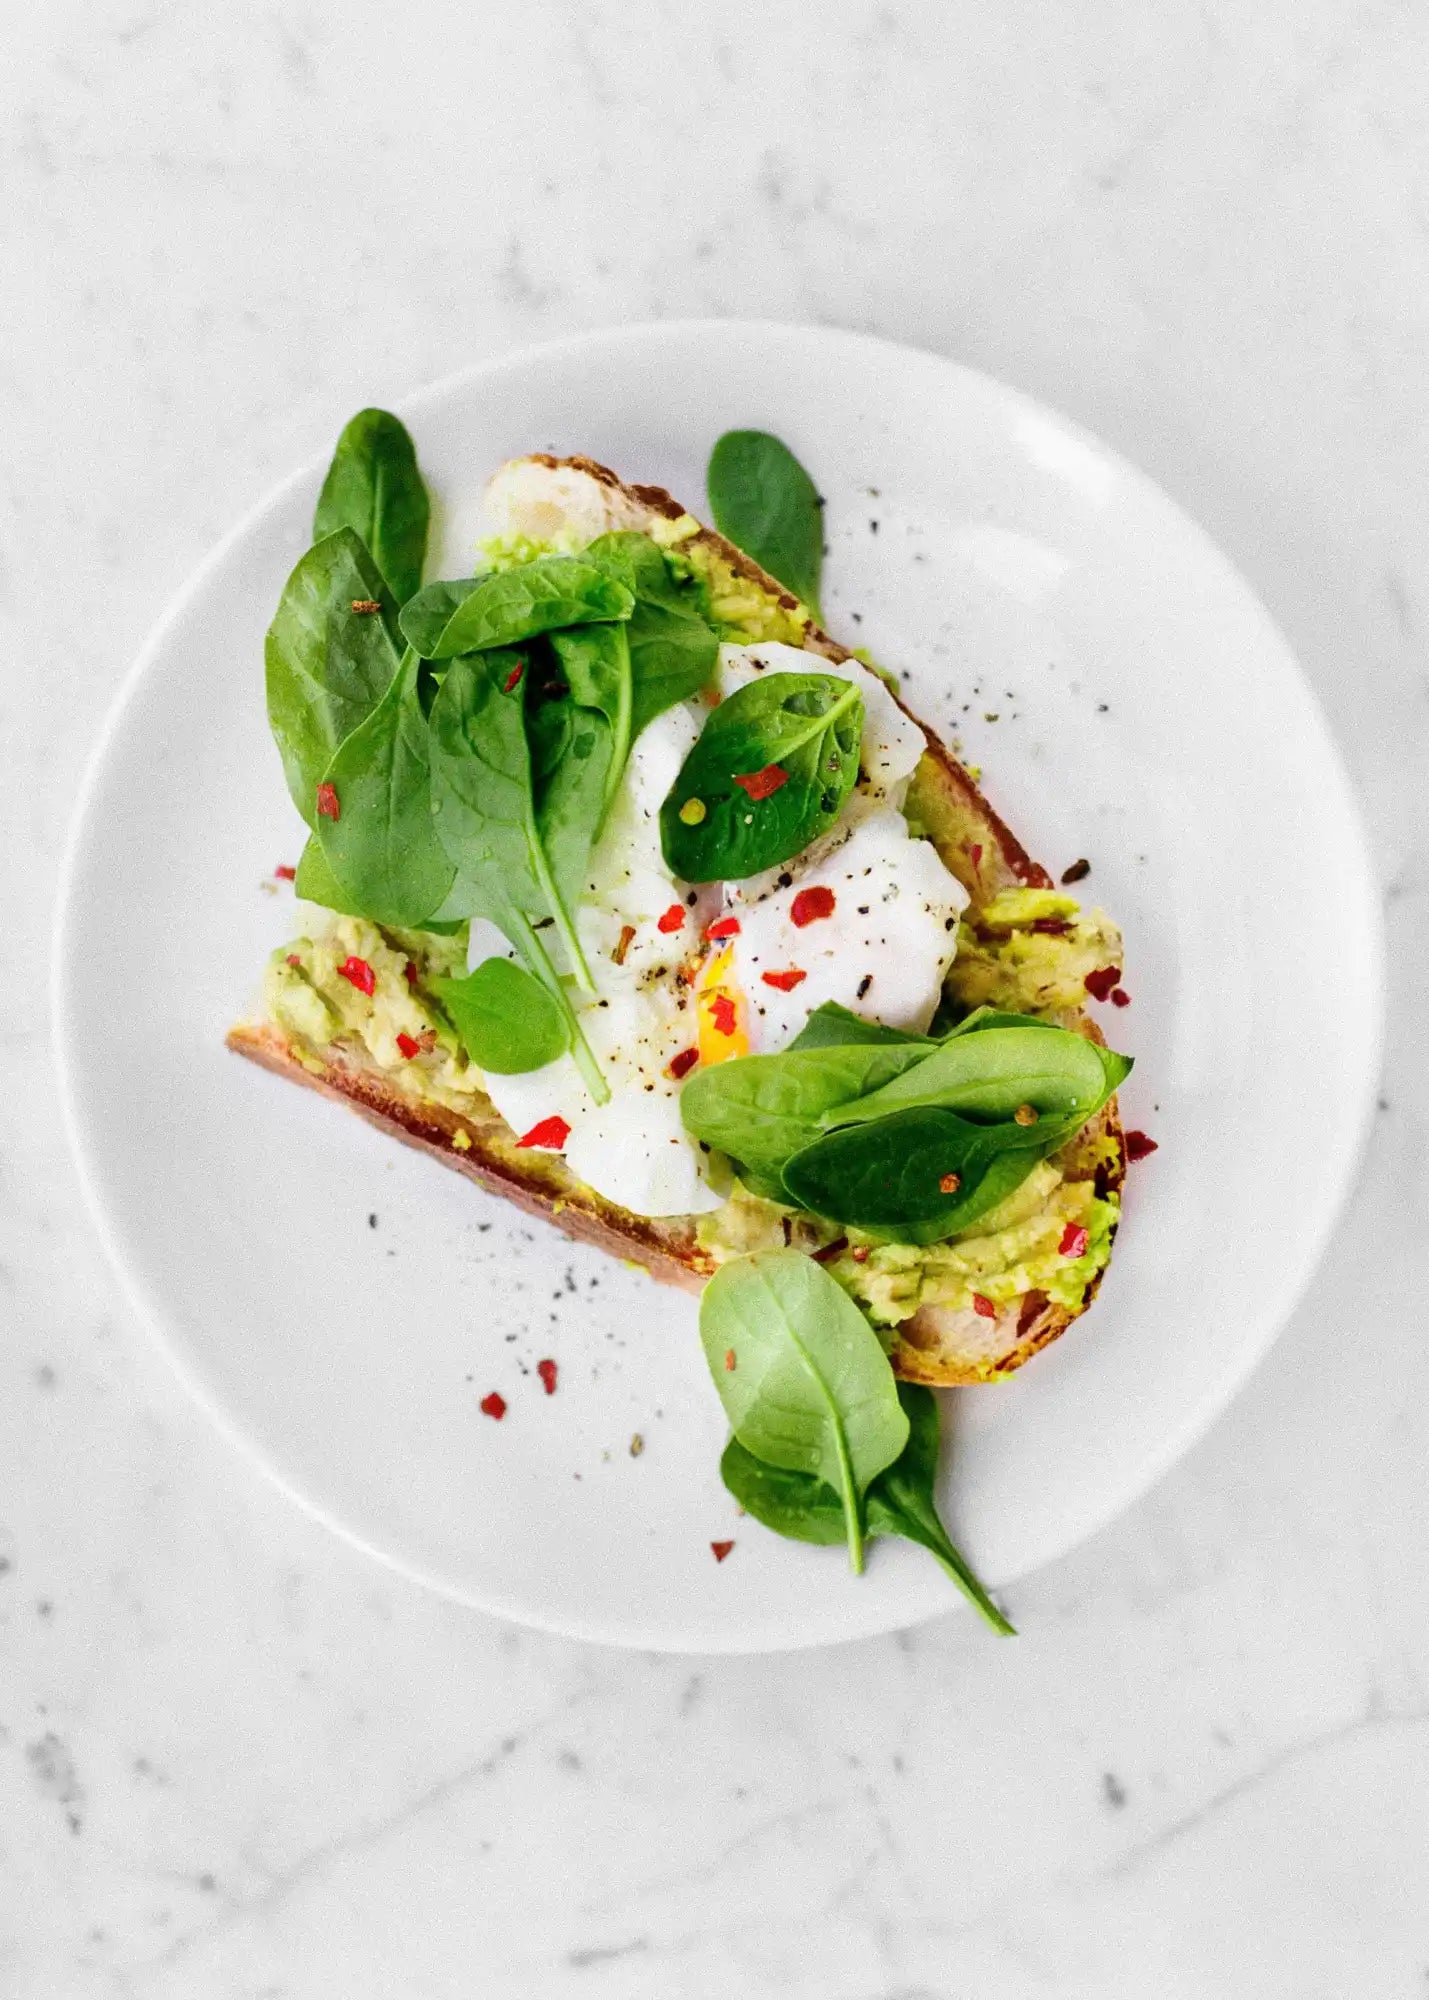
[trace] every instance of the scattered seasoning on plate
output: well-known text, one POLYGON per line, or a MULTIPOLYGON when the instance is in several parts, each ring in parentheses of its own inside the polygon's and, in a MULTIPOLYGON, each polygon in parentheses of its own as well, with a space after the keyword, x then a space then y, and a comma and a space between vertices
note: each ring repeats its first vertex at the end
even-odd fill
POLYGON ((726 993, 717 993, 711 1004, 711 1015, 714 1028, 723 1036, 730 1037, 735 1034, 737 1017, 734 1001, 726 993))
POLYGON ((296 874, 296 868, 288 864, 280 864, 274 869, 274 874, 277 879, 291 882, 295 880, 296 874))
POLYGON ((720 919, 708 927, 705 934, 707 940, 723 940, 739 934, 741 930, 740 920, 732 915, 720 919))
POLYGON ((371 615, 380 612, 381 607, 380 601, 372 599, 355 599, 351 601, 351 611, 359 615, 371 615))
POLYGON ((1110 998, 1113 1005, 1119 1008, 1124 1008, 1130 1004, 1131 997, 1120 985, 1112 990, 1110 998))
POLYGON ((360 957, 350 956, 335 970, 357 990, 370 997, 375 993, 375 974, 370 963, 360 957))
POLYGON ((807 973, 801 969, 791 969, 780 972, 765 972, 761 974, 761 979, 764 984, 784 992, 790 992, 806 979, 807 973))
POLYGON ((685 920, 685 907, 677 903, 668 907, 658 920, 657 929, 663 934, 673 934, 683 927, 685 920))
POLYGON ((730 1348, 725 1351, 723 1366, 727 1372, 733 1372, 737 1364, 737 1357, 734 1349, 730 1348))
POLYGON ((340 819, 340 803, 335 786, 329 782, 323 782, 316 787, 316 808, 318 815, 336 822, 340 819))
POLYGON ((1121 968, 1117 966, 1106 966, 1087 974, 1084 981, 1085 989, 1094 999, 1105 1002, 1121 980, 1121 968))
POLYGON ((537 1372, 547 1396, 554 1395, 557 1387, 558 1365, 554 1359, 546 1358, 537 1362, 537 1372))
POLYGON ((858 1000, 864 999, 869 991, 873 982, 873 975, 870 973, 863 976, 857 989, 856 996, 858 1000))
POLYGON ((1090 874, 1090 862, 1084 858, 1080 858, 1063 871, 1060 879, 1063 885, 1069 885, 1085 879, 1090 874))
POLYGON ((1129 1162, 1137 1162, 1144 1159, 1159 1149, 1158 1144, 1143 1131, 1133 1130, 1125 1134, 1126 1153, 1129 1162))
POLYGON ((699 1062, 699 1053, 697 1048, 691 1047, 681 1051, 673 1057, 667 1068, 666 1074, 673 1080, 680 1081, 699 1062))
POLYGON ((643 1452, 645 1447, 643 1436, 638 1432, 632 1435, 629 1446, 629 1455, 633 1458, 638 1458, 643 1452))
POLYGON ((501 1420, 506 1415, 507 1403, 503 1396, 496 1390, 482 1398, 479 1406, 482 1412, 494 1420, 501 1420))
POLYGON ((618 942, 611 952, 612 961, 618 966, 624 964, 629 948, 636 935, 636 930, 634 926, 627 924, 622 927, 618 942))
POLYGON ((1037 1123, 1040 1115, 1036 1108, 1029 1103, 1023 1103, 1017 1107, 1014 1113, 1014 1122, 1021 1127, 1029 1127, 1037 1123))
POLYGON ((793 900, 790 910, 791 920, 795 927, 802 928, 817 920, 831 918, 837 905, 833 890, 823 885, 817 885, 800 891, 793 900))
POLYGON ((710 1546, 717 1563, 722 1563, 732 1550, 734 1543, 732 1539, 721 1541, 711 1541, 710 1546))
POLYGON ((945 1173, 940 1179, 939 1184, 940 1191, 945 1194, 954 1194, 958 1192, 961 1186, 961 1176, 955 1172, 945 1173))
POLYGON ((788 780, 788 771, 777 764, 770 764, 757 772, 733 776, 733 783, 741 788, 753 803, 762 801, 781 788, 788 780))
POLYGON ((421 1052, 421 1045, 418 1040, 404 1032, 400 1032, 396 1037, 396 1044, 404 1059, 411 1061, 421 1052))
POLYGON ((540 1121, 525 1134, 517 1139, 517 1148, 537 1148, 562 1151, 570 1135, 571 1127, 564 1118, 557 1114, 540 1121))

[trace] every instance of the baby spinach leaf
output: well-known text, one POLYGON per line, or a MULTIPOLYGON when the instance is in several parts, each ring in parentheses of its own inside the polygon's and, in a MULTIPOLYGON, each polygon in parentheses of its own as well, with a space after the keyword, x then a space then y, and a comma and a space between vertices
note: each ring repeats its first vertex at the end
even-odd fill
POLYGON ((596 563, 631 589, 636 602, 627 628, 632 680, 630 741, 636 740, 649 722, 679 701, 691 698, 707 685, 717 662, 719 640, 702 611, 699 587, 691 580, 677 579, 657 545, 645 534, 621 531, 601 537, 584 551, 585 559, 596 563))
POLYGON ((480 1069, 496 1074, 517 1074, 536 1070, 558 1059, 570 1045, 567 1016, 549 992, 530 972, 506 959, 494 958, 486 960, 464 978, 435 979, 428 983, 447 1012, 467 1052, 480 1069))
POLYGON ((436 835, 432 817, 429 728, 418 698, 420 658, 409 646, 387 692, 372 711, 340 744, 325 774, 341 805, 338 819, 319 817, 316 831, 333 880, 363 915, 380 924, 419 929, 441 906, 453 882, 455 869, 436 835))
POLYGON ((399 604, 419 589, 429 526, 429 502, 410 434, 396 417, 380 409, 365 409, 352 418, 341 434, 317 504, 313 530, 315 542, 344 527, 353 530, 365 544, 399 604))
POLYGON ((873 1122, 890 1113, 933 1105, 979 1123, 1010 1121, 1021 1106, 1031 1105, 1042 1120, 1060 1120, 1076 1114, 1078 1125, 1095 1112, 1132 1065, 1124 1057, 1103 1061, 1104 1051, 1084 1037, 1053 1025, 1011 1028, 983 1026, 971 1033, 952 1032, 918 1067, 916 1074, 904 1074, 854 1104, 836 1108, 823 1116, 824 1126, 873 1122))
POLYGON ((720 533, 743 550, 804 603, 820 621, 819 591, 824 545, 822 503, 810 477, 786 445, 770 434, 752 429, 726 432, 714 446, 707 473, 707 488, 712 518, 720 533))
POLYGON ((812 1012, 800 1032, 789 1045, 791 1051, 856 1045, 919 1046, 928 1051, 936 1045, 933 1041, 865 1018, 836 1003, 826 1002, 812 1012))
POLYGON ((426 585, 402 605, 399 621, 402 638, 426 660, 435 657, 434 649, 459 605, 476 590, 480 578, 461 580, 439 580, 426 585))
MULTIPOLYGON (((937 1514, 934 1496, 940 1431, 938 1402, 929 1389, 920 1385, 898 1383, 898 1399, 909 1421, 909 1440, 897 1459, 871 1482, 864 1501, 868 1536, 898 1536, 928 1549, 994 1630, 1009 1636, 1015 1630, 995 1605, 949 1537, 937 1514)), ((834 1490, 814 1475, 764 1464, 732 1436, 720 1461, 723 1484, 745 1511, 778 1534, 809 1543, 832 1546, 846 1539, 842 1505, 834 1490)))
POLYGON ((784 1187, 796 1202, 836 1222, 881 1232, 897 1232, 907 1225, 935 1225, 941 1235, 957 1226, 993 1155, 983 1146, 981 1129, 949 1111, 924 1107, 891 1114, 874 1123, 847 1127, 825 1135, 788 1159, 783 1170, 784 1187))
POLYGON ((632 725, 633 678, 627 625, 620 623, 589 624, 550 634, 551 645, 566 680, 572 702, 604 716, 611 732, 601 817, 607 811, 624 772, 633 736, 632 725))
POLYGON ((523 655, 499 650, 454 658, 431 709, 432 809, 438 836, 457 872, 441 916, 482 916, 497 923, 562 1010, 575 1059, 597 1103, 607 1102, 610 1092, 530 918, 552 917, 578 981, 590 992, 595 989, 555 872, 568 881, 576 874, 577 816, 570 804, 591 782, 589 776, 558 787, 546 818, 555 853, 548 850, 539 817, 525 717, 523 655))
POLYGON ((300 898, 343 914, 358 916, 364 914, 337 882, 325 857, 319 835, 314 832, 309 835, 297 865, 294 883, 294 894, 300 898))
POLYGON ((733 1260, 716 1272, 703 1293, 700 1315, 701 1341, 734 1435, 763 1462, 821 1477, 839 1496, 852 1568, 863 1567, 862 1497, 872 1479, 897 1457, 907 1442, 910 1424, 899 1403, 892 1369, 872 1327, 834 1280, 818 1264, 798 1251, 776 1251, 733 1260))
POLYGON ((515 645, 534 636, 564 627, 629 619, 635 602, 632 591, 594 565, 577 557, 542 557, 484 578, 455 608, 427 657, 439 660, 459 655, 515 645))
POLYGON ((712 712, 660 812, 663 855, 674 874, 689 882, 744 879, 795 856, 835 822, 857 778, 863 721, 863 700, 854 686, 831 675, 775 674, 743 686, 712 712), (683 810, 697 800, 703 813, 691 824, 683 810))
POLYGON ((391 595, 359 536, 345 526, 320 541, 303 556, 288 577, 265 641, 267 711, 293 801, 309 825, 317 825, 316 789, 336 748, 377 704, 391 684, 399 661, 389 622, 393 615, 391 595), (376 601, 383 607, 378 613, 353 612, 352 603, 376 601))
POLYGON ((683 1087, 680 1102, 682 1119, 693 1136, 766 1175, 778 1175, 786 1160, 819 1139, 823 1114, 885 1084, 928 1055, 924 1044, 898 1042, 792 1048, 777 1054, 748 1056, 696 1070, 683 1087))

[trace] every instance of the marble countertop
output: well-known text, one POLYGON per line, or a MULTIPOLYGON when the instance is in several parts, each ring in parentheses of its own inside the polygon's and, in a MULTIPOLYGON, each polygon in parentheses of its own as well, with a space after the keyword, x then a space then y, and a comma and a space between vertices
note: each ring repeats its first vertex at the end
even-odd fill
POLYGON ((627 1, 195 8, 149 0, 64 0, 14 13, 0 83, 3 452, 0 456, 0 806, 9 946, 0 1063, 0 1994, 25 2000, 326 2000, 368 1995, 613 2000, 656 1994, 782 2000, 1408 2000, 1429 1990, 1428 1359, 1417 1257, 1429 1226, 1429 1053, 1410 998, 1429 973, 1425 771, 1429 756, 1429 14, 1409 0, 1073 0, 1058 9, 828 2, 692 9, 627 1), (1392 957, 1388 1063, 1374 1139, 1333 1260, 1238 1404, 1153 1495, 1077 1554, 1015 1590, 1020 1641, 995 1645, 964 1615, 881 1641, 788 1658, 685 1660, 589 1651, 456 1610, 362 1560, 271 1492, 206 1426, 124 1310, 82 1210, 56 1118, 43 995, 55 872, 78 775, 126 660, 186 572, 280 472, 323 449, 349 411, 513 344, 598 323, 724 311, 865 327, 959 356, 1063 407, 1155 473, 1243 565, 1302 655, 1361 790, 1383 876, 1392 957))

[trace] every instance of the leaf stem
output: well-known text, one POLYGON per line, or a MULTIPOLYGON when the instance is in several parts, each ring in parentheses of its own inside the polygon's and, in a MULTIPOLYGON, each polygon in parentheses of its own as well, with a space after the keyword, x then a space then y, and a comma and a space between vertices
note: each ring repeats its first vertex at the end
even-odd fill
POLYGON ((539 936, 524 913, 513 906, 509 907, 508 918, 511 928, 516 934, 513 939, 526 961, 528 968, 558 1003, 567 1023, 573 1059, 595 1103, 599 1106, 610 1102, 610 1087, 585 1036, 578 1017, 539 936))
POLYGON ((528 849, 538 884, 546 900, 558 933, 565 947, 577 985, 590 998, 598 998, 598 991, 572 920, 553 875, 543 841, 535 823, 534 808, 528 805, 526 833, 528 849))
POLYGON ((976 1576, 956 1548, 948 1541, 944 1547, 925 1544, 936 1559, 993 1630, 1004 1636, 1016 1636, 1016 1629, 993 1602, 976 1576))
POLYGON ((860 1503, 843 1424, 836 1417, 834 1425, 834 1438, 840 1473, 840 1490, 851 1569, 856 1576, 864 1573, 864 1532, 860 1503))

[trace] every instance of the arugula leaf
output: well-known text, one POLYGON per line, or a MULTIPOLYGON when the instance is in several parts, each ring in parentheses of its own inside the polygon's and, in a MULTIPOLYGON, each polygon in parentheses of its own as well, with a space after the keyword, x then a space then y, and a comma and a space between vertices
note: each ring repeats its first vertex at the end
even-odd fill
POLYGON ((356 414, 342 431, 315 510, 313 533, 315 542, 344 527, 353 530, 365 544, 399 604, 419 588, 429 526, 429 502, 410 434, 394 415, 371 407, 356 414))
POLYGON ((476 588, 480 580, 474 577, 466 580, 440 580, 429 583, 403 604, 398 621, 403 639, 428 661, 434 657, 434 649, 456 610, 476 588))
POLYGON ((324 777, 334 787, 341 808, 338 819, 319 818, 317 836, 331 876, 346 899, 376 923, 417 930, 440 909, 454 879, 454 867, 436 836, 432 818, 429 729, 419 701, 420 656, 408 647, 386 695, 339 746, 324 777))
POLYGON ((558 1059, 571 1046, 567 1016, 549 992, 531 973, 504 958, 487 959, 464 978, 438 978, 428 982, 447 1012, 463 1045, 479 1069, 495 1074, 518 1074, 536 1070, 558 1059))
POLYGON ((920 1046, 929 1051, 937 1045, 935 1041, 860 1016, 837 1003, 825 1002, 811 1013, 800 1032, 788 1046, 791 1051, 857 1045, 920 1046))
POLYGON ((828 1272, 801 1252, 785 1250, 736 1259, 722 1266, 704 1289, 700 1313, 701 1344, 734 1433, 747 1450, 765 1463, 821 1477, 839 1495, 852 1568, 863 1568, 862 1497, 872 1479, 898 1456, 909 1438, 909 1420, 900 1405, 890 1364, 871 1326, 828 1272))
POLYGON ((807 472, 784 444, 769 433, 752 430, 727 431, 715 444, 707 470, 707 488, 712 518, 719 532, 749 555, 796 596, 821 623, 819 592, 824 546, 822 503, 807 472))
POLYGON ((795 856, 835 823, 856 780, 863 723, 863 700, 853 684, 828 674, 773 674, 742 687, 712 712, 660 811, 663 856, 674 874, 689 882, 744 879, 795 856), (692 824, 684 810, 696 800, 701 811, 692 824), (738 781, 755 777, 754 793, 738 781), (760 778, 773 779, 773 789, 762 788, 760 778))
POLYGON ((310 827, 317 824, 316 789, 337 746, 365 719, 391 685, 399 660, 390 625, 393 614, 391 594, 357 533, 345 526, 314 545, 297 563, 286 582, 265 642, 267 711, 293 801, 310 827), (353 612, 353 602, 380 602, 377 614, 353 612))
MULTIPOLYGON (((909 1440, 898 1458, 869 1484, 865 1503, 867 1535, 904 1538, 929 1550, 995 1632, 1011 1636, 1015 1630, 998 1609, 946 1533, 934 1500, 940 1428, 938 1402, 926 1386, 900 1382, 897 1395, 909 1422, 909 1440)), ((814 1475, 766 1465, 731 1437, 720 1462, 724 1485, 746 1512, 782 1536, 819 1545, 834 1545, 845 1539, 842 1505, 834 1490, 814 1475)))
POLYGON ((514 645, 548 631, 570 626, 629 619, 634 605, 633 593, 602 570, 578 557, 542 557, 483 578, 457 605, 427 657, 437 660, 514 645))
MULTIPOLYGON (((438 836, 456 870, 456 880, 440 915, 484 916, 497 924, 562 1010, 575 1059, 597 1104, 607 1102, 610 1092, 530 918, 551 916, 579 982, 591 993, 595 988, 554 869, 570 884, 582 835, 574 806, 589 798, 590 774, 557 786, 561 766, 551 780, 556 792, 546 818, 555 853, 549 852, 540 822, 526 726, 522 656, 507 649, 453 658, 431 711, 432 808, 438 836)), ((604 774, 598 761, 583 759, 597 779, 604 774)))
POLYGON ((679 1099, 683 1123, 695 1137, 764 1174, 778 1176, 786 1160, 820 1138, 822 1114, 880 1087, 927 1057, 924 1043, 870 1043, 785 1050, 773 1055, 753 1055, 694 1070, 679 1099))

